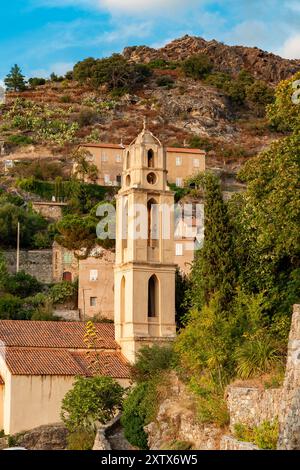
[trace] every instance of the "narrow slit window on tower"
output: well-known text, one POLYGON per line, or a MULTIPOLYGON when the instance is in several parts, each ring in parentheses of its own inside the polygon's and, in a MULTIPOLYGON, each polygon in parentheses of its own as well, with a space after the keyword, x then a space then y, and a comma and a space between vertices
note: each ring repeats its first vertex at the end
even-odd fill
POLYGON ((157 275, 152 275, 149 280, 148 283, 148 317, 152 318, 158 316, 158 280, 156 276, 157 275))
POLYGON ((157 203, 154 199, 150 199, 147 204, 148 222, 148 246, 151 247, 157 246, 158 234, 158 210, 157 203))
POLYGON ((121 323, 124 323, 125 321, 125 307, 126 303, 125 294, 126 283, 125 278, 123 275, 120 286, 121 290, 120 303, 120 317, 121 323))
POLYGON ((126 169, 129 169, 131 165, 130 153, 128 150, 126 157, 126 169))
POLYGON ((154 153, 152 149, 151 149, 149 150, 148 151, 148 167, 150 168, 154 168, 154 153))

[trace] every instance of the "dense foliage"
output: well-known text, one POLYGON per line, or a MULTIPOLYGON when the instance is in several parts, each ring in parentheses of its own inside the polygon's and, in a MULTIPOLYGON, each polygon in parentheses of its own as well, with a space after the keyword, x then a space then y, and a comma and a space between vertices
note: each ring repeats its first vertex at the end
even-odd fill
POLYGON ((91 377, 93 378, 78 377, 75 382, 73 388, 67 393, 62 402, 61 415, 62 419, 69 431, 73 432, 79 429, 95 429, 96 423, 105 423, 111 419, 120 408, 122 404, 124 390, 113 378, 104 376, 100 377, 91 377))
MULTIPOLYGON (((299 163, 300 139, 298 123, 299 107, 292 102, 293 80, 281 83, 276 92, 275 103, 268 108, 270 119, 275 123, 279 123, 284 115, 285 127, 292 131, 291 135, 273 143, 269 148, 247 162, 240 172, 239 178, 248 185, 244 192, 236 195, 227 203, 223 202, 217 178, 211 175, 194 177, 192 181, 205 200, 205 243, 195 257, 187 297, 191 310, 175 344, 182 372, 197 397, 199 420, 226 424, 226 408, 222 398, 226 384, 234 378, 248 379, 266 374, 278 377, 283 369, 292 308, 300 299, 300 242, 299 229, 300 215, 299 192, 299 163)), ((245 92, 259 93, 263 86, 249 80, 245 92)), ((241 79, 245 84, 249 78, 245 74, 241 79)))
POLYGON ((124 402, 123 412, 121 422, 124 428, 124 435, 132 445, 139 447, 141 449, 147 449, 147 436, 144 430, 144 426, 148 424, 154 419, 158 404, 160 387, 166 380, 166 373, 176 365, 176 355, 171 347, 162 347, 155 345, 152 347, 145 347, 140 350, 135 364, 132 369, 132 376, 136 382, 134 388, 130 390, 124 402), (152 399, 156 396, 156 400, 152 399))
MULTIPOLYGON (((34 248, 38 247, 36 238, 37 234, 47 234, 48 230, 48 224, 47 220, 30 208, 30 205, 26 206, 24 202, 21 198, 13 196, 8 193, 0 192, 0 248, 15 248, 17 241, 17 229, 18 221, 20 224, 20 243, 23 248, 34 248)), ((43 248, 51 245, 51 238, 49 234, 48 243, 43 248)))
POLYGON ((135 64, 129 63, 122 55, 114 54, 111 57, 99 59, 88 58, 78 63, 74 66, 73 77, 80 82, 89 82, 95 89, 102 85, 106 85, 109 91, 115 92, 120 91, 121 93, 133 91, 140 87, 151 75, 151 70, 148 66, 141 64, 135 64))

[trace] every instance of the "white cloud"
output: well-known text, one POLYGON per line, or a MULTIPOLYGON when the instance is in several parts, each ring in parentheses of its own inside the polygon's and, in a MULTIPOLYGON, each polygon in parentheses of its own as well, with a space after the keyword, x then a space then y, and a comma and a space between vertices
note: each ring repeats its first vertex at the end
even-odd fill
POLYGON ((210 0, 32 0, 34 6, 62 7, 69 6, 80 7, 86 9, 91 9, 106 10, 113 14, 120 15, 118 14, 127 13, 134 16, 140 16, 146 12, 149 13, 154 13, 159 15, 166 12, 170 15, 175 11, 186 9, 191 6, 198 6, 205 3, 210 0))
POLYGON ((266 44, 268 40, 269 36, 269 31, 267 26, 264 22, 252 20, 252 21, 248 20, 240 23, 236 25, 233 29, 224 35, 224 40, 232 44, 241 44, 247 46, 259 46, 259 44, 266 44))
POLYGON ((279 49, 278 53, 283 57, 290 59, 300 59, 300 34, 294 34, 296 35, 292 36, 285 41, 282 47, 282 48, 279 49))
POLYGON ((48 68, 46 69, 43 68, 39 69, 32 70, 30 75, 33 77, 39 77, 48 78, 52 72, 53 72, 58 75, 65 75, 67 71, 72 70, 74 65, 74 63, 70 62, 59 62, 51 64, 50 64, 48 68))

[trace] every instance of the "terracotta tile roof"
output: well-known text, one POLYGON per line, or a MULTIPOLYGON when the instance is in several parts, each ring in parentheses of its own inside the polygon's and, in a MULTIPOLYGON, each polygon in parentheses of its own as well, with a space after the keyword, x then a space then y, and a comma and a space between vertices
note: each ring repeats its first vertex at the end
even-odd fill
POLYGON ((0 374, 0 385, 4 385, 4 381, 1 376, 0 374))
MULTIPOLYGON (((73 357, 83 370, 86 371, 86 375, 91 376, 96 374, 107 375, 116 378, 130 378, 130 369, 128 364, 122 354, 118 352, 111 353, 103 352, 98 353, 98 357, 99 367, 92 367, 91 362, 88 358, 86 352, 80 351, 82 352, 77 351, 71 353, 73 357)), ((92 360, 96 360, 96 353, 89 353, 92 360)))
MULTIPOLYGON (((76 352, 65 349, 21 348, 7 347, 5 353, 5 360, 8 368, 13 375, 35 375, 80 376, 92 376, 99 372, 99 371, 89 369, 89 362, 86 356, 86 351, 76 352)), ((114 378, 129 378, 129 367, 121 354, 117 352, 99 352, 100 373, 104 375, 109 375, 114 378)))
POLYGON ((49 349, 35 348, 37 349, 8 347, 5 352, 5 362, 12 375, 56 375, 71 376, 82 375, 82 370, 70 354, 68 350, 62 349, 49 349))
POLYGON ((167 147, 167 152, 172 153, 170 152, 180 153, 184 153, 199 154, 204 155, 205 153, 205 151, 204 150, 196 149, 187 148, 185 147, 183 148, 167 147))
POLYGON ((79 146, 84 147, 101 148, 107 148, 123 150, 125 148, 124 145, 120 144, 104 143, 85 143, 87 144, 82 144, 79 146))
MULTIPOLYGON (((105 149, 106 148, 124 150, 125 146, 120 144, 104 143, 86 143, 79 145, 82 147, 101 148, 105 149)), ((186 147, 178 148, 172 147, 168 147, 166 148, 167 152, 185 153, 200 154, 205 154, 204 150, 188 148, 186 147)))
MULTIPOLYGON (((42 348, 56 348, 85 349, 86 347, 83 339, 85 332, 85 324, 81 322, 24 321, 20 320, 0 320, 0 340, 6 346, 42 348)), ((100 348, 111 349, 120 349, 114 339, 114 325, 107 323, 95 323, 98 339, 96 346, 100 348)))

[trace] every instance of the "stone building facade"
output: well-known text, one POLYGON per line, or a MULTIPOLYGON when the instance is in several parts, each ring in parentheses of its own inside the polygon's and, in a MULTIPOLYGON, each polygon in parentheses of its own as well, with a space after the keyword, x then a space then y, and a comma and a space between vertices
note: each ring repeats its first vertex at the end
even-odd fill
MULTIPOLYGON (((121 177, 123 169, 123 163, 125 156, 125 148, 122 144, 100 143, 98 144, 82 144, 81 148, 85 149, 91 156, 89 160, 98 167, 98 178, 97 183, 106 186, 121 186, 121 177)), ((172 183, 179 187, 182 187, 186 178, 194 174, 205 170, 206 165, 205 162, 206 155, 204 151, 196 149, 168 147, 166 150, 166 167, 168 172, 167 179, 169 183, 172 183)), ((74 172, 76 167, 74 165, 74 172)))
POLYGON ((111 251, 98 247, 93 250, 88 258, 79 260, 79 279, 78 302, 78 306, 80 310, 81 317, 83 320, 89 317, 97 317, 114 321, 114 271, 115 253, 111 251))
POLYGON ((79 262, 73 251, 67 249, 55 242, 54 241, 52 249, 52 276, 53 282, 69 281, 73 281, 78 278, 79 272, 79 262))

